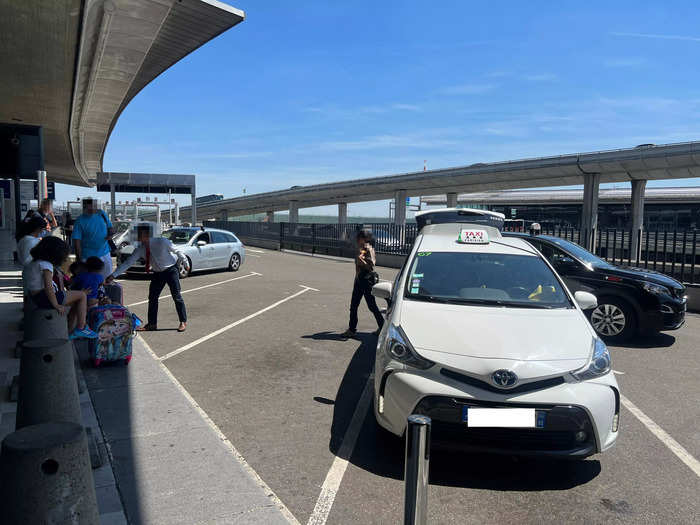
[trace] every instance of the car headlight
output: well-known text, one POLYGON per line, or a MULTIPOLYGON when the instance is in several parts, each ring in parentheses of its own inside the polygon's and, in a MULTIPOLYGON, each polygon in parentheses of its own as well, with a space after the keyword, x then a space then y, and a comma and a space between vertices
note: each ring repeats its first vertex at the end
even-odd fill
POLYGON ((392 324, 389 327, 385 341, 384 349, 388 356, 393 359, 410 366, 421 369, 429 369, 434 363, 418 355, 413 348, 401 328, 392 324))
POLYGON ((571 374, 578 380, 582 381, 591 379, 605 375, 611 370, 611 359, 609 351, 604 342, 600 338, 595 338, 593 342, 593 349, 592 356, 588 364, 580 370, 571 374))
POLYGON ((642 282, 642 286, 644 290, 655 295, 670 295, 670 290, 664 286, 649 282, 642 282))

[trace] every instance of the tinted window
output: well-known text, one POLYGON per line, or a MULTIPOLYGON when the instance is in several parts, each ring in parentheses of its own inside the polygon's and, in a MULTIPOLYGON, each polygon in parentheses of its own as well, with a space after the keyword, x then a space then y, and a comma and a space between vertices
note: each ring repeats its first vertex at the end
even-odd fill
POLYGON ((196 231, 191 230, 177 229, 171 229, 173 230, 168 230, 162 233, 162 237, 170 240, 174 244, 182 244, 186 243, 191 239, 195 232, 196 231))
POLYGON ((228 242, 232 242, 236 243, 240 241, 232 234, 228 233, 227 233, 223 235, 226 235, 228 239, 228 242))
POLYGON ((406 285, 405 298, 435 302, 462 304, 555 308, 572 306, 557 278, 541 258, 534 256, 507 254, 451 252, 419 252, 412 263, 406 285))
POLYGON ((229 237, 225 233, 217 232, 211 232, 212 237, 214 243, 227 243, 232 242, 229 237))
POLYGON ((209 234, 210 233, 204 232, 198 236, 196 240, 197 242, 202 241, 206 242, 207 244, 211 243, 211 242, 209 234))
POLYGON ((548 241, 560 247, 572 255, 585 263, 590 264, 595 267, 602 268, 609 268, 613 266, 596 256, 577 244, 563 239, 548 239, 548 241))

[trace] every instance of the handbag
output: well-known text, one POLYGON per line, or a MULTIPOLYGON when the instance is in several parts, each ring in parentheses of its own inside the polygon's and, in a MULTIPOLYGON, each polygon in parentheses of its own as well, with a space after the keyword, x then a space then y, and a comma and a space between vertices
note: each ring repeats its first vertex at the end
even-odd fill
MULTIPOLYGON (((112 239, 111 237, 107 239, 107 240, 110 252, 110 255, 116 257, 118 253, 118 250, 116 245, 112 239)), ((107 227, 108 235, 109 233, 109 223, 106 216, 105 215, 104 211, 101 211, 100 213, 103 220, 104 220, 105 224, 107 227)))
POLYGON ((366 271, 368 272, 363 272, 360 274, 360 278, 364 280, 371 286, 373 286, 378 283, 380 279, 379 274, 375 271, 370 271, 372 272, 366 271))

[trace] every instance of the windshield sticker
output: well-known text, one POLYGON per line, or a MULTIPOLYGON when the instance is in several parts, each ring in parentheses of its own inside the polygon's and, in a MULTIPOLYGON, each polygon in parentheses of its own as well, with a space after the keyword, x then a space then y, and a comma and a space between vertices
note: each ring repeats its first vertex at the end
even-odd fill
POLYGON ((413 279, 412 282, 412 287, 418 287, 420 284, 420 279, 413 279))
POLYGON ((416 294, 419 293, 419 288, 417 287, 413 287, 415 288, 411 288, 411 292, 412 294, 416 294))
POLYGON ((418 256, 420 257, 425 256, 429 256, 433 253, 431 252, 418 252, 417 255, 418 256))
POLYGON ((421 278, 425 275, 421 273, 420 274, 416 273, 412 275, 414 276, 412 277, 417 278, 421 278))

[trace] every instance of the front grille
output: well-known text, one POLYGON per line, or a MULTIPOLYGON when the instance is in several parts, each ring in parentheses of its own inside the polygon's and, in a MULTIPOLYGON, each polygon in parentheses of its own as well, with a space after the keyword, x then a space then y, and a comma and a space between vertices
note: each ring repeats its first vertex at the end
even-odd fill
POLYGON ((435 441, 446 441, 463 444, 473 447, 519 451, 562 451, 571 450, 584 445, 575 441, 574 432, 561 430, 557 431, 548 431, 540 429, 474 428, 469 428, 464 424, 433 421, 431 435, 435 441))
POLYGON ((501 389, 481 380, 445 368, 441 368, 440 373, 445 376, 460 382, 485 390, 501 394, 520 393, 529 392, 553 387, 565 383, 563 376, 536 381, 523 384, 510 389, 501 389))

